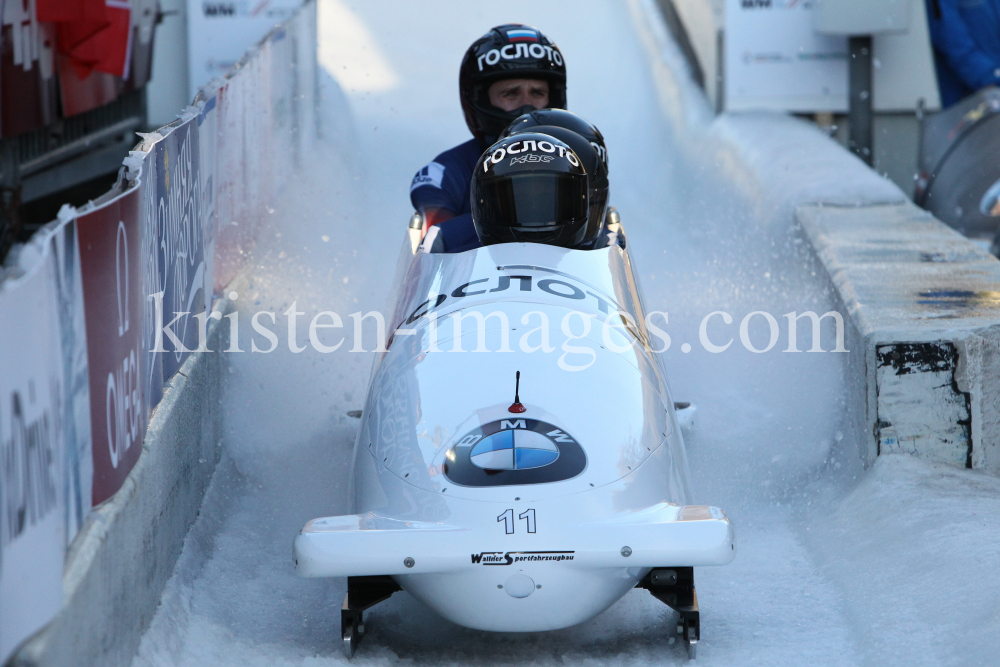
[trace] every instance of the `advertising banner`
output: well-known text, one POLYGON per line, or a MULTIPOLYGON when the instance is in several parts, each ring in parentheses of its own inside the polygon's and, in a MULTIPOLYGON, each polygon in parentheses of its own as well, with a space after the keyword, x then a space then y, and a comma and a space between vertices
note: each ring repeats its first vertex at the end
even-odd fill
MULTIPOLYGON (((217 95, 212 95, 204 104, 197 118, 197 131, 199 143, 199 160, 198 175, 200 186, 201 202, 200 206, 201 224, 205 237, 205 281, 206 309, 211 311, 211 298, 217 289, 214 284, 215 252, 215 241, 217 221, 216 210, 215 181, 214 175, 217 162, 216 152, 217 142, 217 95)), ((218 289, 223 289, 221 284, 218 289)))
POLYGON ((58 320, 58 333, 61 355, 57 360, 60 364, 63 388, 62 412, 65 459, 64 491, 66 504, 66 539, 68 544, 82 525, 91 508, 93 470, 86 328, 77 229, 73 219, 54 223, 37 234, 39 239, 47 238, 47 265, 50 271, 58 320))
POLYGON ((153 152, 156 165, 156 246, 161 280, 163 325, 170 327, 180 346, 167 335, 163 336, 162 370, 165 381, 181 367, 189 351, 198 347, 198 321, 194 316, 206 310, 205 276, 205 232, 201 211, 201 186, 198 171, 200 161, 196 118, 179 122, 165 138, 157 142, 153 152))
POLYGON ((142 351, 145 362, 140 365, 143 375, 143 386, 147 418, 162 398, 164 377, 162 367, 163 354, 154 352, 156 345, 156 315, 157 301, 151 296, 164 291, 161 258, 161 237, 157 230, 157 201, 155 184, 156 180, 156 156, 151 152, 144 155, 139 176, 140 187, 140 210, 143 312, 142 329, 143 342, 142 351))
POLYGON ((88 355, 93 461, 94 467, 92 495, 94 506, 106 500, 119 489, 141 453, 146 424, 146 410, 143 402, 140 363, 143 358, 142 339, 143 304, 141 260, 140 193, 137 187, 98 208, 77 218, 88 346, 88 355))
MULTIPOLYGON (((62 604, 62 577, 66 549, 92 507, 116 494, 139 458, 151 409, 161 400, 164 384, 199 344, 199 315, 210 309, 213 292, 221 291, 243 266, 262 218, 315 137, 315 3, 311 4, 246 55, 240 68, 200 98, 177 122, 148 135, 126 161, 130 189, 91 210, 61 212, 59 220, 44 228, 20 251, 16 267, 0 283, 0 502, 0 664, 6 662, 17 646, 53 619, 62 604), (177 341, 162 333, 167 326, 177 341), (164 352, 154 353, 158 341, 164 352)), ((44 31, 33 19, 33 1, 20 8, 9 2, 0 11, 4 48, 0 66, 0 101, 21 97, 31 114, 46 117, 56 94, 52 48, 40 46, 44 31), (21 85, 42 71, 48 83, 21 85)), ((291 0, 285 4, 244 6, 205 3, 202 18, 232 16, 236 27, 247 14, 259 22, 260 32, 244 33, 233 61, 299 3, 291 0)), ((82 90, 73 103, 85 108, 112 89, 96 66, 90 76, 105 82, 82 90)), ((15 116, 8 105, 1 108, 2 131, 30 129, 32 120, 15 116)), ((148 19, 130 16, 131 32, 145 42, 148 19)), ((152 0, 132 3, 132 8, 152 6, 152 0)), ((208 23, 196 21, 191 30, 207 29, 208 23)), ((213 23, 213 36, 226 32, 213 23)))
POLYGON ((812 28, 812 2, 808 0, 725 0, 724 59, 725 109, 731 111, 756 109, 801 112, 846 112, 848 97, 847 38, 818 35, 812 28))
POLYGON ((256 43, 260 40, 274 27, 292 16, 302 3, 302 0, 188 0, 187 18, 189 53, 189 79, 192 97, 213 78, 225 76, 256 43))
POLYGON ((53 297, 55 288, 43 254, 44 244, 34 243, 24 252, 37 253, 34 267, 22 277, 5 281, 0 287, 0 365, 0 663, 5 663, 16 646, 46 624, 58 611, 62 602, 62 574, 66 542, 63 492, 64 484, 62 356, 58 336, 59 324, 53 297))

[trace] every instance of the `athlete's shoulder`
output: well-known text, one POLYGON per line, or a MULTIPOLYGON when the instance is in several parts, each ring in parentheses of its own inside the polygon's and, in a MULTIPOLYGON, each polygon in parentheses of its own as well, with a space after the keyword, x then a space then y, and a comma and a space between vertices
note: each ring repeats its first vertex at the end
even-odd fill
POLYGON ((414 176, 411 182, 410 191, 411 193, 418 188, 426 186, 441 189, 445 170, 445 165, 435 160, 422 167, 414 176))
POLYGON ((480 154, 478 142, 473 139, 441 153, 432 161, 420 169, 413 178, 410 189, 411 193, 418 188, 425 186, 440 189, 447 188, 446 181, 455 180, 461 186, 472 172, 480 154))
POLYGON ((476 139, 472 139, 442 153, 436 157, 434 161, 446 165, 449 163, 465 166, 474 166, 482 152, 476 139))

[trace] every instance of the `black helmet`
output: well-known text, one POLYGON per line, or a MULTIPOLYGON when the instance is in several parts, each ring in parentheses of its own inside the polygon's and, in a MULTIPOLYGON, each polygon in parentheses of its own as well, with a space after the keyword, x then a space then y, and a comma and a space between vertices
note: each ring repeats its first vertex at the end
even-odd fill
POLYGON ((510 242, 534 242, 573 248, 587 247, 593 243, 589 221, 588 177, 581 160, 567 143, 546 134, 526 133, 502 139, 487 150, 476 165, 471 184, 471 209, 473 221, 480 240, 484 246, 510 242))
POLYGON ((460 99, 469 129, 484 147, 495 141, 510 122, 530 108, 507 112, 489 103, 488 88, 496 81, 514 78, 543 79, 549 83, 549 106, 566 107, 566 74, 562 54, 553 42, 535 28, 520 24, 506 24, 494 28, 473 43, 464 56, 460 70, 460 99))
POLYGON ((588 233, 588 237, 596 239, 605 218, 609 195, 609 185, 607 159, 607 152, 602 135, 597 128, 576 114, 560 109, 546 109, 533 111, 518 118, 505 131, 503 136, 512 136, 526 132, 536 132, 553 136, 568 144, 581 160, 588 175, 589 184, 590 214, 589 224, 593 227, 588 233))
POLYGON ((580 116, 550 103, 550 108, 529 111, 515 119, 506 129, 502 136, 509 136, 515 132, 532 131, 541 126, 551 126, 564 128, 572 131, 588 140, 599 154, 606 172, 608 164, 608 155, 603 135, 594 125, 580 116))

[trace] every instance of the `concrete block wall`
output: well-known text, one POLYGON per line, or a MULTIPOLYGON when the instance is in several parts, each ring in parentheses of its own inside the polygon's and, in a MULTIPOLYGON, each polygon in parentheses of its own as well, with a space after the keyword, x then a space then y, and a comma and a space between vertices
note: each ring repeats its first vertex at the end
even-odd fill
MULTIPOLYGON (((53 622, 25 644, 9 663, 9 667, 126 667, 131 663, 144 631, 152 620, 165 584, 172 573, 186 534, 198 515, 202 500, 219 458, 221 435, 221 396, 226 355, 217 351, 228 347, 228 323, 212 321, 209 329, 208 348, 217 352, 193 353, 165 387, 162 399, 150 419, 140 458, 121 489, 109 500, 93 510, 68 551, 63 580, 65 595, 64 607, 53 622)), ((216 309, 225 312, 229 302, 221 300, 216 309)))
POLYGON ((800 206, 795 214, 830 276, 861 339, 867 391, 865 402, 866 461, 882 453, 903 452, 959 466, 1000 472, 1000 309, 1000 261, 911 203, 897 205, 844 207, 814 205, 800 206))

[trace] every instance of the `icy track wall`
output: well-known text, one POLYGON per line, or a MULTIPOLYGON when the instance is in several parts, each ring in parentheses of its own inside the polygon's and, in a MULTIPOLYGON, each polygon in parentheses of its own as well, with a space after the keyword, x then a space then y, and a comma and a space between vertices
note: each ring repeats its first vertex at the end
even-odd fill
POLYGON ((197 512, 218 458, 220 419, 217 408, 224 357, 198 351, 226 349, 228 327, 213 323, 229 305, 221 292, 240 268, 260 218, 316 136, 316 5, 308 1, 295 16, 273 30, 222 79, 211 82, 176 121, 150 134, 131 152, 112 191, 78 210, 68 206, 0 271, 0 665, 126 665, 130 663, 197 512), (186 313, 172 322, 176 340, 161 333, 177 313, 186 313))
MULTIPOLYGON (((895 185, 880 176, 810 125, 778 113, 726 113, 715 116, 704 93, 695 84, 664 23, 655 0, 629 0, 634 22, 650 57, 662 109, 675 126, 692 164, 721 164, 731 181, 772 220, 785 221, 813 249, 851 319, 847 333, 847 386, 851 396, 845 418, 861 449, 858 454, 867 467, 882 453, 902 452, 952 465, 1000 472, 1000 262, 912 203, 895 185)), ((688 24, 691 42, 717 38, 712 21, 688 24)), ((680 0, 689 16, 710 16, 715 3, 708 0, 680 0)))

